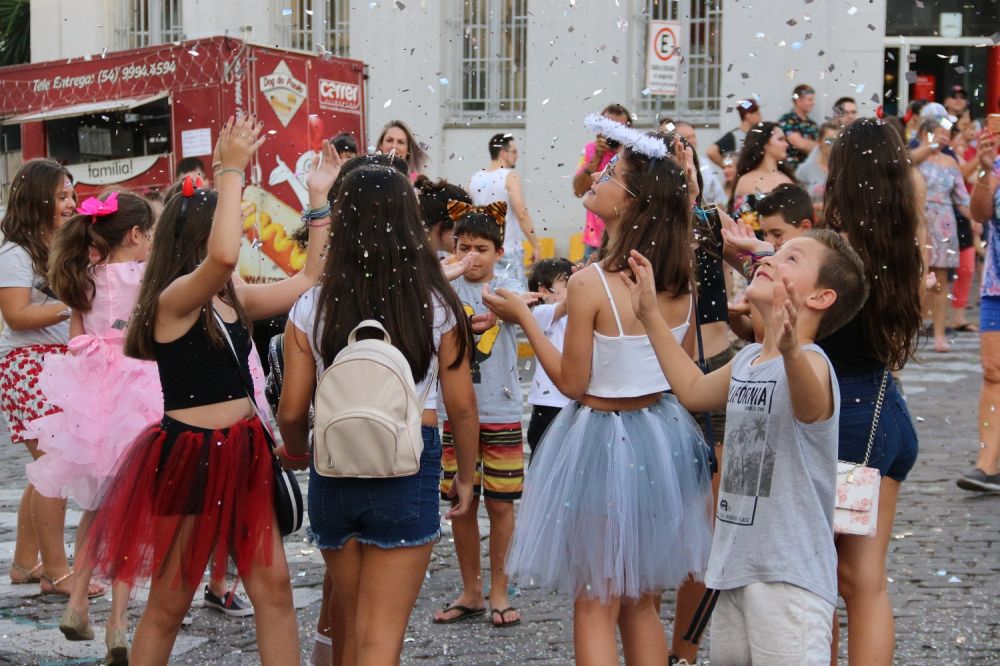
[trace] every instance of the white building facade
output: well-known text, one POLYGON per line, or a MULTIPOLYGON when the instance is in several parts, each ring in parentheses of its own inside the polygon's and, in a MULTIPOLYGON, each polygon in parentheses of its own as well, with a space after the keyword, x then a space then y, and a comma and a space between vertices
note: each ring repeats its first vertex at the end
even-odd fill
POLYGON ((790 109, 792 87, 805 82, 817 90, 816 120, 821 122, 836 98, 846 95, 856 98, 861 115, 872 115, 883 99, 889 69, 894 77, 906 74, 885 64, 892 38, 886 38, 887 10, 903 0, 819 0, 533 0, 283 0, 276 2, 173 0, 31 0, 32 61, 59 60, 162 42, 225 34, 261 43, 350 56, 368 64, 368 144, 373 144, 384 122, 402 118, 429 149, 428 175, 465 185, 474 171, 488 163, 487 139, 496 132, 511 132, 519 143, 526 198, 540 235, 556 237, 559 252, 566 253, 568 237, 582 227, 584 214, 570 184, 583 144, 592 139, 582 125, 583 116, 612 103, 624 104, 635 116, 637 126, 650 127, 663 115, 696 123, 702 147, 738 123, 735 104, 751 96, 759 99, 766 119, 774 120, 790 109), (645 94, 647 24, 650 19, 680 19, 679 47, 684 58, 679 93, 664 98, 645 94))

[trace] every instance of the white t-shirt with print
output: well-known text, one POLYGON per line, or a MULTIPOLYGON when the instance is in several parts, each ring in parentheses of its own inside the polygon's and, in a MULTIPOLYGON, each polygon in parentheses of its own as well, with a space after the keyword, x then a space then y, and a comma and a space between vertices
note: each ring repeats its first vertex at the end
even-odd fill
MULTIPOLYGON (((17 287, 30 289, 30 305, 44 305, 54 303, 58 300, 40 289, 45 283, 43 277, 35 274, 29 253, 22 246, 6 241, 0 247, 0 288, 17 287)), ((22 330, 14 330, 9 326, 5 326, 0 334, 0 358, 14 349, 35 345, 50 345, 67 344, 69 337, 69 321, 65 320, 45 328, 22 330)))

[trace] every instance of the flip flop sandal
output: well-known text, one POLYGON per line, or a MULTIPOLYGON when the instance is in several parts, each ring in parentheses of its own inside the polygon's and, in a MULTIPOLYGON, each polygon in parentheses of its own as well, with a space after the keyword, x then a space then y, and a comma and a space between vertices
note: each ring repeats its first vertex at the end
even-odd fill
MULTIPOLYGON (((69 597, 71 593, 59 591, 57 585, 67 580, 75 574, 75 570, 70 570, 68 573, 56 579, 54 579, 42 573, 40 583, 42 593, 48 595, 59 595, 69 597), (45 588, 44 583, 48 583, 49 589, 45 588)), ((95 598, 103 596, 106 591, 105 587, 91 581, 88 591, 87 598, 95 598)))
POLYGON ((455 604, 457 605, 445 605, 442 612, 459 611, 460 614, 454 617, 443 619, 433 619, 433 623, 442 625, 455 623, 467 620, 471 618, 481 616, 486 613, 486 607, 477 609, 455 604))
POLYGON ((504 609, 491 609, 491 623, 494 628, 504 628, 516 626, 521 623, 521 619, 519 618, 508 622, 504 620, 504 616, 507 612, 516 611, 518 610, 513 607, 508 607, 504 609), (495 622, 498 615, 499 616, 500 623, 495 622))
POLYGON ((33 568, 29 569, 13 562, 10 567, 11 571, 16 572, 25 576, 25 580, 15 580, 10 577, 10 584, 17 585, 40 583, 41 579, 41 575, 34 575, 40 571, 43 565, 42 562, 38 562, 33 568))

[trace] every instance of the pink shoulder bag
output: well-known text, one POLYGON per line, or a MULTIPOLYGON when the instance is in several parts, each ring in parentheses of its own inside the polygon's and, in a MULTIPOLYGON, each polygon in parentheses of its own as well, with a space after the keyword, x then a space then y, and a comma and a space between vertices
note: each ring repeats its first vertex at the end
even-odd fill
POLYGON ((833 528, 835 533, 875 537, 877 527, 878 505, 881 476, 879 470, 868 465, 884 401, 889 373, 887 368, 884 372, 875 407, 872 424, 864 460, 861 464, 843 461, 838 461, 835 507, 833 528))

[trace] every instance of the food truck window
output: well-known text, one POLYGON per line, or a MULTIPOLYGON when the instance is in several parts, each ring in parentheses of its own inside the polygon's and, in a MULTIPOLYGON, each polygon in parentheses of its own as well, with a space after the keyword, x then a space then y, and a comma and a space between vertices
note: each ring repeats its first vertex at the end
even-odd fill
POLYGON ((45 128, 48 141, 49 156, 65 164, 75 164, 142 156, 170 153, 170 99, 165 97, 129 110, 103 112, 46 121, 45 128))
POLYGON ((21 130, 20 125, 5 125, 0 128, 0 153, 9 153, 16 152, 21 150, 21 130))

